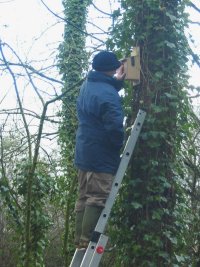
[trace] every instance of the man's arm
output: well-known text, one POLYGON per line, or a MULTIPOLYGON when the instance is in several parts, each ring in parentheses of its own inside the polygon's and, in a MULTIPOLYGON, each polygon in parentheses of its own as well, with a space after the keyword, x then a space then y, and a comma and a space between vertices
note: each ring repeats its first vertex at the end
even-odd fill
POLYGON ((102 119, 104 127, 107 133, 107 135, 111 144, 112 145, 118 149, 122 148, 124 137, 123 121, 124 117, 119 96, 117 95, 118 96, 111 95, 107 101, 103 104, 101 109, 102 111, 102 119))

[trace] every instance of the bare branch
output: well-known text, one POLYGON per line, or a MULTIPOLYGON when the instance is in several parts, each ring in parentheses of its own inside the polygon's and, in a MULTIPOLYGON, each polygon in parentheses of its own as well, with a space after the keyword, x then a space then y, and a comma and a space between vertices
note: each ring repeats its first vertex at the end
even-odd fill
POLYGON ((22 117, 24 124, 25 129, 27 136, 28 144, 29 144, 28 148, 29 152, 29 160, 33 159, 32 158, 32 152, 31 141, 30 134, 28 126, 25 115, 23 109, 23 108, 19 94, 17 86, 17 83, 16 78, 9 65, 5 57, 2 47, 2 43, 0 41, 0 51, 4 62, 7 67, 8 70, 13 80, 15 92, 17 97, 18 102, 22 117))
POLYGON ((193 60, 198 66, 200 69, 200 59, 198 55, 194 53, 192 49, 189 44, 188 42, 188 47, 190 54, 191 55, 193 60))
POLYGON ((78 27, 73 23, 66 19, 61 17, 54 12, 45 4, 43 0, 41 0, 42 4, 46 7, 48 11, 58 18, 62 20, 71 26, 87 36, 89 36, 94 39, 98 40, 99 42, 104 43, 103 41, 96 37, 91 34, 88 33, 84 31, 78 27))
POLYGON ((88 22, 90 21, 86 22, 89 24, 94 28, 96 28, 102 32, 98 33, 90 33, 93 34, 104 34, 108 35, 109 33, 110 32, 106 32, 101 28, 97 26, 97 25, 92 22, 88 22))
POLYGON ((200 22, 194 21, 189 20, 189 23, 192 24, 200 25, 200 22))
POLYGON ((1 155, 0 153, 0 159, 1 167, 2 177, 6 177, 6 173, 3 160, 4 156, 4 152, 3 141, 2 132, 3 128, 2 130, 3 127, 1 127, 0 130, 0 139, 1 143, 0 146, 1 144, 0 149, 1 147, 0 151, 1 155))
MULTIPOLYGON (((32 73, 39 75, 37 76, 41 76, 41 77, 53 82, 58 83, 62 85, 64 84, 63 82, 54 78, 49 77, 42 73, 41 70, 37 70, 33 68, 33 67, 23 63, 13 63, 8 61, 7 63, 11 66, 16 66, 20 67, 20 66, 26 69, 30 69, 28 70, 32 71, 32 73)), ((0 64, 0 66, 5 66, 6 68, 6 64, 0 64)))
POLYGON ((7 3, 15 1, 16 0, 2 0, 1 2, 0 0, 0 4, 5 3, 7 3))
MULTIPOLYGON (((4 109, 0 111, 0 114, 17 115, 20 115, 21 114, 19 109, 4 109)), ((41 116, 40 116, 36 113, 30 110, 24 108, 24 113, 25 115, 33 117, 37 119, 41 119, 41 116)), ((46 121, 53 123, 57 123, 56 124, 60 123, 60 122, 50 118, 52 117, 56 117, 54 116, 46 116, 45 118, 45 122, 46 121)))
POLYGON ((92 4, 95 9, 101 13, 106 15, 110 17, 113 15, 101 10, 92 2, 91 4, 92 4))
POLYGON ((38 133, 36 141, 35 150, 33 158, 33 162, 31 172, 32 174, 33 172, 34 174, 37 163, 37 162, 39 151, 41 139, 42 134, 43 130, 44 121, 45 119, 48 106, 49 105, 54 102, 62 99, 63 97, 77 86, 83 82, 85 78, 84 78, 80 80, 70 88, 69 89, 58 96, 50 100, 45 103, 41 117, 38 133))
POLYGON ((188 6, 192 7, 193 8, 198 12, 200 13, 200 8, 197 7, 194 3, 190 2, 189 2, 188 6))
POLYGON ((188 97, 191 98, 189 99, 196 98, 200 97, 200 94, 197 94, 193 96, 188 97))

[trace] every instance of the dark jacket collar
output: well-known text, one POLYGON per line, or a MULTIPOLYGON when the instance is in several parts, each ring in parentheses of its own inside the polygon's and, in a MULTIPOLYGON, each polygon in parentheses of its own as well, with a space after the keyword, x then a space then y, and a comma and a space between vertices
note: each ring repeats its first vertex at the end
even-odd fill
POLYGON ((112 77, 107 75, 104 73, 96 71, 90 71, 88 74, 87 80, 89 81, 96 82, 103 82, 107 83, 111 85, 118 91, 120 91, 121 90, 123 86, 123 82, 122 80, 118 80, 112 77))

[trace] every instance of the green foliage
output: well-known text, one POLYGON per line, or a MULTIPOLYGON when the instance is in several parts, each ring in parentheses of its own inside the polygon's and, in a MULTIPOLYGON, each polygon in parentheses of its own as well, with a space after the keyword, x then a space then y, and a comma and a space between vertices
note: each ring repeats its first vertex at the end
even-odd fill
POLYGON ((60 45, 59 50, 60 51, 58 60, 60 73, 62 74, 62 79, 64 82, 63 92, 67 92, 63 100, 61 117, 62 121, 59 132, 59 144, 61 148, 62 162, 62 166, 64 171, 63 182, 66 191, 65 214, 65 223, 64 246, 65 266, 68 266, 69 256, 73 249, 73 239, 74 219, 71 215, 73 212, 75 200, 77 183, 76 182, 76 171, 73 164, 74 158, 75 136, 77 127, 76 108, 76 101, 79 90, 79 86, 73 87, 82 77, 83 71, 87 69, 87 54, 85 51, 85 28, 87 11, 87 7, 90 1, 84 1, 74 0, 72 1, 63 1, 65 18, 67 23, 65 26, 63 43, 60 45))
MULTIPOLYGON (((50 219, 48 215, 44 210, 46 205, 47 196, 51 194, 51 191, 53 187, 53 182, 50 177, 48 173, 48 169, 43 162, 37 164, 37 170, 34 176, 32 185, 31 218, 31 227, 30 231, 31 241, 31 251, 32 253, 30 259, 31 262, 29 262, 30 266, 44 266, 44 260, 43 256, 44 250, 47 245, 47 241, 46 237, 47 231, 50 225, 50 219)), ((15 177, 13 181, 13 185, 15 189, 15 192, 18 197, 21 208, 21 218, 22 224, 25 224, 26 217, 23 216, 26 212, 26 197, 28 189, 28 185, 27 174, 29 168, 29 164, 25 160, 16 166, 15 173, 15 177)), ((25 239, 25 232, 21 233, 22 251, 24 247, 25 248, 23 244, 25 239)), ((23 252, 22 254, 22 262, 24 261, 23 252)), ((21 266, 21 264, 18 265, 21 266)))
MULTIPOLYGON (((53 178, 49 176, 50 171, 48 165, 41 161, 42 162, 38 162, 36 174, 35 173, 32 185, 31 218, 31 227, 30 231, 31 243, 30 242, 31 249, 31 253, 29 265, 32 266, 44 266, 44 251, 48 243, 46 236, 51 223, 50 218, 46 210, 47 206, 47 201, 51 196, 55 184, 53 178)), ((15 262, 16 266, 24 266, 24 261, 26 256, 25 249, 25 240, 26 232, 24 227, 26 220, 26 207, 28 184, 27 174, 29 171, 30 165, 25 158, 16 162, 16 166, 10 173, 12 176, 12 182, 5 178, 1 180, 1 199, 4 200, 5 208, 7 207, 8 216, 8 220, 7 222, 10 227, 15 230, 15 234, 13 234, 13 239, 18 239, 16 251, 17 250, 15 262)))

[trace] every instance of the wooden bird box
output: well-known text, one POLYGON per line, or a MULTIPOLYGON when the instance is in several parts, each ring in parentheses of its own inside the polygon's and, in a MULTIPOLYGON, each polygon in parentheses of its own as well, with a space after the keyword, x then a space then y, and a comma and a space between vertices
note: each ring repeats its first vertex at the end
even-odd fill
POLYGON ((131 53, 130 57, 128 57, 124 59, 121 60, 124 65, 124 70, 126 74, 125 79, 125 80, 129 80, 133 82, 133 85, 136 85, 140 83, 140 68, 141 70, 140 61, 140 48, 138 47, 134 47, 131 53))

